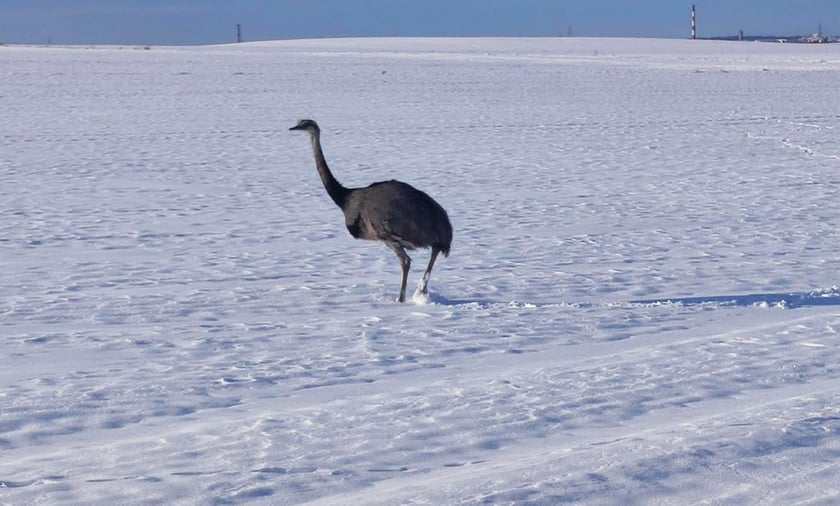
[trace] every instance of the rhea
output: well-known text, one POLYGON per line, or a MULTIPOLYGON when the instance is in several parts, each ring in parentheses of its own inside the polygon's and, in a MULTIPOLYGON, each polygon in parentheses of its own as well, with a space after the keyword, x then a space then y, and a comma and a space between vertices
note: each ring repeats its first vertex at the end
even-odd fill
POLYGON ((315 121, 306 118, 290 129, 309 132, 318 173, 329 196, 344 211, 346 228, 354 238, 382 241, 397 255, 402 269, 398 302, 405 302, 406 285, 412 259, 405 251, 420 248, 431 248, 430 260, 416 290, 423 295, 427 294, 431 271, 440 252, 448 256, 452 239, 452 227, 447 214, 443 207, 427 194, 406 183, 394 180, 377 182, 363 188, 347 188, 337 181, 327 164, 320 141, 320 129, 315 121))

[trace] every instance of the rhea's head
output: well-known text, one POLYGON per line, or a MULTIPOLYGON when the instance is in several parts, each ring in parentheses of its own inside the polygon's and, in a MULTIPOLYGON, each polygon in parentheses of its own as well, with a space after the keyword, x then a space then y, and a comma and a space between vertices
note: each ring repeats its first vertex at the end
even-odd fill
POLYGON ((318 133, 320 130, 317 124, 314 120, 308 119, 300 120, 296 126, 289 128, 293 131, 296 130, 300 130, 307 131, 311 133, 318 133))

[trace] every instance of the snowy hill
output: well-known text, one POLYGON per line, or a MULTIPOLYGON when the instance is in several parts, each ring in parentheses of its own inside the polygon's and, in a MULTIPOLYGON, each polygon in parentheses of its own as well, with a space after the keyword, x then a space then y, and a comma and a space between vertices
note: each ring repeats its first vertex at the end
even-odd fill
MULTIPOLYGON (((840 501, 840 297, 839 102, 840 60, 832 46, 751 44, 710 41, 557 38, 553 39, 330 39, 184 48, 1 48, 3 121, 0 125, 0 263, 4 280, 0 290, 0 503, 5 504, 796 504, 840 501), (338 180, 351 187, 396 177, 426 191, 446 208, 454 226, 452 254, 435 265, 429 301, 396 304, 400 268, 392 252, 381 244, 353 240, 317 176, 307 138, 287 129, 306 116, 320 122, 326 156, 338 180)), ((429 252, 416 250, 410 283, 416 283, 429 252)))

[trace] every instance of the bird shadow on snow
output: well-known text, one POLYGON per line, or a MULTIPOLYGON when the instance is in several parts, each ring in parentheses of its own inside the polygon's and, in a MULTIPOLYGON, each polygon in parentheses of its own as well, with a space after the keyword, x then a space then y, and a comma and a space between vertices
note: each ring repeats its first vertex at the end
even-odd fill
POLYGON ((493 300, 479 297, 469 298, 449 298, 443 295, 435 293, 430 293, 423 295, 416 294, 410 299, 414 304, 419 305, 459 306, 465 306, 484 309, 495 307, 528 308, 533 308, 562 305, 556 302, 526 302, 509 299, 501 300, 493 300))
POLYGON ((807 292, 777 293, 761 293, 738 295, 701 296, 689 297, 636 300, 629 301, 633 304, 656 305, 677 304, 687 306, 703 305, 708 304, 726 306, 755 307, 778 307, 791 309, 816 306, 840 306, 840 287, 836 287, 826 290, 818 290, 807 292))
MULTIPOLYGON (((840 287, 836 286, 829 289, 804 292, 772 293, 757 293, 737 295, 721 295, 660 298, 656 299, 637 299, 618 304, 643 305, 647 306, 666 305, 696 306, 708 305, 712 306, 757 307, 774 307, 788 309, 822 306, 840 306, 840 287)), ((512 301, 492 300, 484 298, 449 298, 440 294, 429 294, 422 296, 416 294, 411 300, 418 305, 431 304, 445 306, 473 306, 484 308, 504 306, 509 307, 533 307, 562 306, 582 308, 592 308, 602 304, 584 302, 576 303, 549 302, 531 303, 512 301)), ((616 303, 604 303, 610 307, 616 303)))
POLYGON ((416 292, 409 300, 416 305, 429 305, 452 306, 465 305, 469 304, 483 306, 488 306, 494 304, 494 301, 486 300, 482 300, 477 298, 465 299, 451 299, 439 294, 434 293, 420 294, 416 292))

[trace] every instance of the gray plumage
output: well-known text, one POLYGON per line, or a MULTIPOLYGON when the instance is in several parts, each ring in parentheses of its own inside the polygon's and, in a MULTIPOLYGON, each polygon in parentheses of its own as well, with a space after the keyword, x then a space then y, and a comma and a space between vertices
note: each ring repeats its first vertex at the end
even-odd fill
POLYGON ((346 188, 335 179, 326 162, 320 142, 320 129, 314 120, 302 120, 289 130, 307 131, 310 135, 317 169, 325 188, 332 199, 344 212, 347 229, 354 238, 383 241, 398 256, 402 270, 401 284, 398 301, 404 302, 408 274, 411 260, 406 251, 418 248, 431 248, 430 260, 417 289, 426 295, 432 269, 439 252, 448 256, 452 239, 452 227, 445 210, 430 196, 406 183, 394 180, 375 183, 363 188, 346 188))

